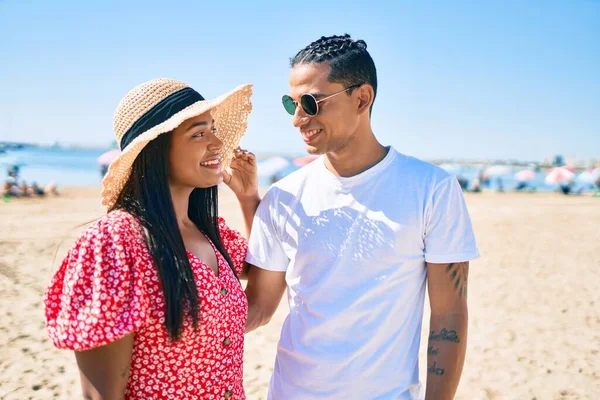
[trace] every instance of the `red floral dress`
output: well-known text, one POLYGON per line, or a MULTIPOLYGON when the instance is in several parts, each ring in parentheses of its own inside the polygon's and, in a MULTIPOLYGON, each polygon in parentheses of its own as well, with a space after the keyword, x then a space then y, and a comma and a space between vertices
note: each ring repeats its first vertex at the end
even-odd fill
MULTIPOLYGON (((63 349, 86 350, 107 344, 135 331, 132 359, 126 394, 126 399, 245 399, 243 384, 243 347, 247 308, 247 302, 243 289, 225 260, 213 246, 217 255, 219 270, 218 277, 207 265, 188 252, 200 299, 200 327, 194 332, 190 317, 186 317, 180 341, 171 343, 164 325, 165 303, 157 271, 145 242, 143 230, 136 218, 124 211, 112 211, 84 232, 70 251, 49 284, 44 296, 45 316, 48 333, 55 346, 63 349)), ((220 235, 237 272, 241 273, 248 243, 239 233, 228 228, 223 219, 219 218, 220 235)))

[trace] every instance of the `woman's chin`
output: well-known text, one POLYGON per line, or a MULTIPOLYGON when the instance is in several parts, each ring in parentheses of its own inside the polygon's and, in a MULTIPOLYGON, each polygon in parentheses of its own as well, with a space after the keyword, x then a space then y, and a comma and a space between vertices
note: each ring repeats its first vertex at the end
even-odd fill
POLYGON ((219 185, 219 184, 223 182, 223 178, 222 174, 219 174, 213 178, 209 179, 204 179, 201 181, 195 183, 194 187, 197 188, 208 188, 219 185))

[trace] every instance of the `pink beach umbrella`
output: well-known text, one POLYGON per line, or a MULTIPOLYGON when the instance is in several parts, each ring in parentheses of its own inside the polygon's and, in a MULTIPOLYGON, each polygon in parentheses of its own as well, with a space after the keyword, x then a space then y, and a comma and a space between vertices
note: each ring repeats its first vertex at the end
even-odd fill
POLYGON ((549 171, 545 179, 545 182, 550 185, 554 184, 567 183, 571 182, 575 175, 571 170, 565 167, 555 167, 549 171))
POLYGON ((121 151, 118 149, 113 149, 106 152, 99 156, 97 160, 98 164, 103 165, 109 165, 120 155, 121 151))
POLYGON ((534 171, 530 170, 523 170, 515 174, 515 180, 523 182, 526 181, 530 181, 535 179, 536 178, 536 174, 534 171))

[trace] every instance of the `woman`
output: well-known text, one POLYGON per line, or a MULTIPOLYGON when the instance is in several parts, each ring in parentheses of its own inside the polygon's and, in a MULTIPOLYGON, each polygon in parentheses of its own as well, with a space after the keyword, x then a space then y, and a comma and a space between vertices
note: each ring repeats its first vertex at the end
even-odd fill
POLYGON ((115 112, 114 131, 122 152, 111 165, 103 181, 102 199, 109 212, 80 236, 51 281, 44 298, 47 329, 55 346, 75 351, 85 399, 245 399, 242 383, 243 338, 248 303, 238 278, 245 273, 243 265, 248 243, 217 215, 217 185, 224 181, 238 197, 248 230, 259 201, 255 157, 250 153, 236 149, 245 130, 250 107, 251 85, 245 85, 213 100, 207 100, 184 83, 167 79, 158 79, 139 85, 126 95, 115 112), (232 173, 225 170, 230 161, 232 173))

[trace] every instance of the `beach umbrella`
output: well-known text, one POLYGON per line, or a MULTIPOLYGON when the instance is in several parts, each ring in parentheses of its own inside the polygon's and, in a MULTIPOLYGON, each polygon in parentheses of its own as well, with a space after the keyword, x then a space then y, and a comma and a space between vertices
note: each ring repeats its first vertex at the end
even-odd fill
POLYGON ((113 149, 104 153, 97 158, 97 160, 98 164, 103 165, 109 165, 120 155, 121 151, 118 149, 113 149))
POLYGON ((581 183, 585 183, 590 184, 594 184, 600 175, 600 169, 596 168, 598 169, 585 171, 580 174, 576 177, 576 180, 581 183))
POLYGON ((576 175, 567 168, 563 167, 555 167, 548 171, 547 175, 545 179, 545 182, 550 185, 554 184, 567 183, 572 181, 575 176, 576 175))
POLYGON ((292 161, 295 166, 302 167, 310 163, 315 160, 319 156, 306 155, 308 156, 304 156, 296 158, 292 161))
POLYGON ((514 175, 515 180, 519 181, 521 182, 534 180, 536 178, 536 174, 534 171, 530 170, 523 170, 521 171, 520 171, 514 175))
POLYGON ((488 176, 493 176, 510 175, 513 169, 509 166, 501 165, 495 165, 486 169, 484 173, 488 176))

